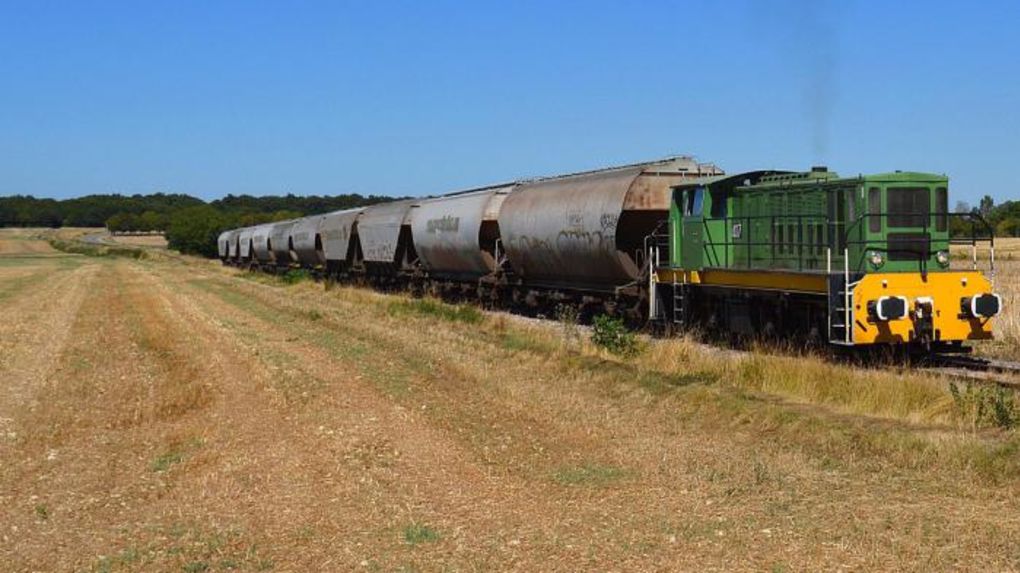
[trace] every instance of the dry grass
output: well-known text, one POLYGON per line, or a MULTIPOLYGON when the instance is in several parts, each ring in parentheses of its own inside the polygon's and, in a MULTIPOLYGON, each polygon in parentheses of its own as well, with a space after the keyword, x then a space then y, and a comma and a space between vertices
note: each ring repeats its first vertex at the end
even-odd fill
MULTIPOLYGON (((996 240, 996 262, 993 280, 994 291, 1003 297, 1003 313, 994 320, 995 342, 977 345, 978 353, 1009 359, 1020 360, 1020 238, 1003 238, 996 240)), ((954 268, 971 269, 972 251, 971 247, 954 246, 954 268)), ((978 246, 978 268, 988 273, 989 253, 987 246, 978 246)))
POLYGON ((163 249, 167 248, 167 242, 164 236, 160 235, 112 235, 112 241, 116 243, 134 246, 150 248, 163 249))
MULTIPOLYGON (((142 261, 88 257, 48 260, 27 272, 50 280, 13 287, 0 304, 10 336, 0 337, 0 517, 5 526, 0 559, 10 570, 366 570, 924 570, 941 569, 1008 570, 1018 568, 1020 446, 1012 433, 973 427, 958 417, 943 382, 915 373, 860 372, 817 359, 723 352, 686 340, 650 341, 637 358, 615 358, 591 346, 583 329, 498 314, 469 315, 458 309, 350 288, 324 289, 316 283, 242 280, 239 273, 202 260, 166 256, 142 261)), ((0 267, 0 272, 25 273, 21 266, 0 267)))
POLYGON ((59 255, 60 253, 51 248, 47 242, 38 240, 39 229, 5 229, 0 236, 0 257, 8 258, 19 257, 35 257, 47 255, 59 255))
POLYGON ((995 291, 1002 296, 1003 311, 1001 315, 995 319, 994 326, 997 342, 988 345, 988 353, 1020 361, 1020 257, 1014 261, 1000 261, 997 266, 994 284, 995 291))

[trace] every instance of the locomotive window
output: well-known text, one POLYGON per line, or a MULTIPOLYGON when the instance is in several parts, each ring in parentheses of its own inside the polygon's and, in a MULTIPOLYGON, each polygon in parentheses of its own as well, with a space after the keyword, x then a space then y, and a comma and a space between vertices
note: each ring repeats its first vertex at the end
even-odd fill
POLYGON ((888 238, 889 261, 918 261, 927 259, 931 256, 930 251, 931 246, 930 235, 921 233, 889 233, 888 238))
POLYGON ((686 190, 686 197, 685 216, 701 216, 703 209, 704 191, 703 187, 686 190))
POLYGON ((948 226, 948 199, 947 188, 941 187, 936 189, 936 230, 942 232, 946 231, 948 226))
POLYGON ((881 194, 880 189, 876 187, 869 188, 868 199, 868 211, 871 216, 869 218, 869 231, 873 233, 877 233, 881 232, 881 227, 882 223, 880 214, 881 212, 881 194))
POLYGON ((795 244, 797 240, 796 235, 795 229, 795 225, 789 224, 787 228, 788 230, 788 252, 792 254, 796 252, 796 248, 795 244))
POLYGON ((930 191, 926 188, 911 188, 900 187, 896 188, 889 188, 887 192, 888 214, 888 227, 921 227, 925 226, 930 213, 930 191))
POLYGON ((719 218, 719 219, 727 217, 727 194, 725 189, 712 189, 710 192, 711 203, 710 214, 712 218, 719 218))
POLYGON ((691 214, 694 216, 698 216, 702 215, 703 211, 704 192, 704 188, 700 187, 693 191, 693 196, 691 214))
POLYGON ((818 223, 816 226, 816 236, 818 240, 817 253, 819 255, 823 253, 824 247, 826 242, 824 232, 824 227, 822 223, 818 223))
POLYGON ((783 226, 779 223, 776 227, 776 237, 774 241, 778 247, 778 252, 783 254, 784 250, 784 233, 783 226))

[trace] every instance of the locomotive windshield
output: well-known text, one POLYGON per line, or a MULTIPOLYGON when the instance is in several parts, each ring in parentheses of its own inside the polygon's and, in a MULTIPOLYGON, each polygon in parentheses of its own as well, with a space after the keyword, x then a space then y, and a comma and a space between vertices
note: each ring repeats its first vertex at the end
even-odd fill
POLYGON ((888 191, 888 226, 902 228, 906 227, 913 228, 924 227, 930 214, 930 191, 926 188, 902 187, 890 187, 888 191))

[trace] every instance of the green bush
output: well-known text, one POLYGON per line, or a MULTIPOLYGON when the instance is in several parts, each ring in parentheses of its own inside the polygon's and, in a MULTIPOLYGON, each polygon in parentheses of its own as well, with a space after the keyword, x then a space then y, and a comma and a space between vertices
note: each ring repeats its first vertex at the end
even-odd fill
POLYGON ((75 241, 66 241, 52 238, 49 242, 54 249, 69 253, 95 257, 117 257, 139 259, 144 259, 147 255, 145 250, 128 247, 114 247, 102 245, 93 245, 75 241))
POLYGON ((628 330, 621 319, 605 315, 598 315, 594 319, 591 339, 593 344, 619 356, 628 357, 636 355, 640 350, 637 338, 632 332, 628 330))
POLYGON ((166 233, 166 237, 169 248, 178 250, 182 253, 199 255, 212 258, 218 256, 217 240, 220 233, 232 227, 232 221, 216 209, 207 205, 184 208, 173 215, 166 233))

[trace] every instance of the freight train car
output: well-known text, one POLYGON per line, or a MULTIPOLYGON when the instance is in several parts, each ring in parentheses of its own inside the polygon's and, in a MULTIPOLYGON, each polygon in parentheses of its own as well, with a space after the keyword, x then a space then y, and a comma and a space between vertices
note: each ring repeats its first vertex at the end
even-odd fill
POLYGON ((497 285, 501 280, 501 263, 505 262, 505 254, 500 251, 499 213, 505 200, 518 184, 505 184, 419 201, 411 223, 411 235, 420 264, 421 271, 416 280, 421 289, 435 295, 449 297, 463 296, 468 297, 477 296, 482 300, 489 301, 498 296, 497 285))
POLYGON ((269 252, 271 264, 277 269, 289 269, 297 260, 293 243, 292 232, 297 220, 289 220, 275 223, 271 226, 269 233, 269 252))
POLYGON ((314 215, 296 220, 291 230, 291 241, 297 266, 315 270, 321 269, 326 263, 320 230, 325 215, 314 215))

